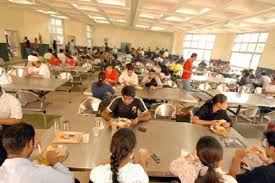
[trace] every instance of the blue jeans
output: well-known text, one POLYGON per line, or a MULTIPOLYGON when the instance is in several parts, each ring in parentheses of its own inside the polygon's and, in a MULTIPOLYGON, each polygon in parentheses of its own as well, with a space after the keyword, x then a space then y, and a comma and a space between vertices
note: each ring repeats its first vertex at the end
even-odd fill
POLYGON ((183 86, 183 90, 184 89, 187 91, 191 91, 192 89, 190 82, 190 80, 187 80, 183 79, 182 82, 183 86))

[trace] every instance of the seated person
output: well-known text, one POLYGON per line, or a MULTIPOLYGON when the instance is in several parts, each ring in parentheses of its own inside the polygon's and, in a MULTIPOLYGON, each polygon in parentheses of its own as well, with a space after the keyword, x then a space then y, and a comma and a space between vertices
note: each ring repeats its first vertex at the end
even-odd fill
POLYGON ((66 56, 64 53, 64 50, 62 49, 60 49, 58 54, 57 55, 57 56, 61 61, 62 64, 65 64, 66 56))
POLYGON ((3 145, 8 154, 8 157, 0 168, 0 172, 1 182, 10 183, 73 183, 74 179, 72 173, 58 161, 58 158, 56 152, 50 150, 46 155, 46 157, 50 165, 51 166, 36 166, 28 159, 32 153, 37 144, 34 139, 35 139, 35 130, 31 125, 23 123, 18 124, 10 126, 4 130, 2 138, 3 145))
POLYGON ((265 90, 270 85, 272 80, 271 79, 265 71, 263 71, 261 75, 260 79, 259 79, 257 84, 264 89, 262 90, 265 90))
POLYGON ((114 95, 115 92, 112 86, 106 83, 105 84, 106 76, 102 71, 98 76, 98 81, 93 83, 92 86, 91 90, 92 90, 93 97, 97 98, 101 100, 105 100, 109 98, 110 98, 110 96, 114 95))
POLYGON ((53 50, 50 48, 47 50, 49 51, 44 54, 44 58, 46 61, 50 61, 52 57, 53 50))
POLYGON ((206 69, 207 65, 205 60, 204 60, 198 64, 198 68, 204 70, 202 69, 206 69))
POLYGON ((50 60, 50 64, 53 66, 60 66, 61 65, 61 61, 57 56, 55 52, 54 54, 53 52, 52 57, 50 60))
POLYGON ((227 63, 223 65, 222 70, 224 73, 227 73, 231 71, 231 68, 230 63, 227 63))
POLYGON ((191 154, 184 157, 180 157, 172 162, 170 165, 170 170, 172 174, 176 176, 180 179, 181 183, 207 183, 211 182, 224 183, 237 183, 237 181, 232 177, 223 172, 221 168, 223 163, 223 147, 216 138, 209 136, 204 136, 199 139, 196 146, 196 150, 191 154))
POLYGON ((70 66, 76 66, 76 60, 71 56, 69 55, 68 54, 65 62, 65 65, 70 66))
POLYGON ((273 131, 269 131, 265 132, 265 139, 263 142, 265 147, 265 151, 266 155, 272 159, 274 163, 268 162, 268 165, 263 165, 252 170, 242 174, 238 174, 238 173, 240 169, 241 163, 249 151, 246 149, 238 149, 235 154, 235 156, 232 161, 231 169, 229 174, 234 177, 236 177, 236 180, 240 183, 271 183, 275 182, 275 132, 273 131))
POLYGON ((103 71, 106 76, 107 80, 107 82, 113 85, 116 85, 118 83, 118 79, 119 75, 117 71, 111 66, 113 65, 108 65, 104 71, 103 71))
POLYGON ((136 73, 134 73, 134 66, 130 63, 129 62, 126 66, 126 70, 122 72, 122 73, 119 78, 119 83, 123 85, 138 85, 138 77, 136 73))
POLYGON ((243 70, 241 79, 240 80, 238 83, 240 86, 245 86, 243 85, 251 84, 252 83, 249 77, 250 76, 249 71, 245 69, 246 70, 243 70))
POLYGON ((232 125, 232 121, 229 116, 228 116, 226 111, 228 106, 227 97, 224 95, 222 94, 218 94, 215 96, 210 100, 206 102, 192 118, 192 122, 196 124, 207 126, 211 126, 213 124, 220 124, 225 127, 233 126, 232 125))
POLYGON ((249 78, 252 79, 256 79, 255 71, 253 69, 249 69, 248 73, 249 71, 249 78))
POLYGON ((140 150, 139 162, 137 164, 131 163, 131 161, 136 143, 136 137, 132 130, 128 128, 122 128, 117 131, 112 137, 110 151, 111 155, 110 159, 103 164, 93 169, 90 174, 90 180, 94 183, 120 182, 123 183, 149 183, 149 179, 144 169, 148 161, 148 152, 145 150, 140 150))
POLYGON ((141 83, 141 86, 144 87, 150 88, 150 90, 156 90, 162 88, 162 83, 160 79, 156 74, 156 71, 152 69, 151 69, 148 74, 149 75, 146 75, 143 79, 141 83))
POLYGON ((136 125, 140 122, 150 121, 150 114, 147 108, 142 99, 135 97, 135 88, 132 86, 125 86, 122 90, 121 92, 122 96, 116 97, 110 104, 103 112, 101 115, 106 120, 109 125, 111 125, 113 118, 127 118, 131 120, 132 121, 132 125, 136 125), (138 111, 140 111, 142 115, 138 116, 138 115, 138 111))
POLYGON ((25 69, 24 74, 27 77, 41 78, 45 79, 49 79, 50 77, 50 71, 48 65, 45 64, 38 61, 36 56, 30 55, 28 57, 28 64, 25 69))
POLYGON ((10 125, 16 124, 21 122, 22 116, 22 108, 20 103, 18 99, 12 95, 5 93, 5 91, 0 87, 0 167, 4 161, 7 157, 7 154, 2 145, 2 141, 1 139, 2 133, 5 128, 10 125))

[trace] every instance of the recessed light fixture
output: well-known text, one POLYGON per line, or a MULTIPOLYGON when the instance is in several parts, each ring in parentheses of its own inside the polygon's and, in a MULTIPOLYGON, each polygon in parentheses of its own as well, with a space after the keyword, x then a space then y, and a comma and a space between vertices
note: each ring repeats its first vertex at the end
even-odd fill
POLYGON ((94 19, 94 20, 96 23, 109 24, 110 22, 106 20, 102 20, 94 19))
POLYGON ((99 10, 95 7, 89 6, 84 6, 73 3, 71 5, 80 10, 89 11, 99 12, 97 11, 99 10))
POLYGON ((50 15, 53 17, 63 19, 70 19, 66 16, 58 15, 50 15))
POLYGON ((139 17, 144 18, 154 19, 155 17, 152 15, 145 13, 141 13, 140 12, 139 17))
POLYGON ((167 28, 153 26, 151 29, 152 30, 157 31, 161 31, 166 29, 167 28))
POLYGON ((186 19, 180 17, 174 16, 170 16, 165 18, 164 19, 168 21, 182 22, 186 19))
POLYGON ((35 10, 41 13, 48 14, 56 15, 55 14, 57 13, 52 11, 40 10, 41 9, 37 10, 35 10))
POLYGON ((203 14, 211 10, 210 8, 203 8, 200 12, 200 14, 203 14))
POLYGON ((127 21, 123 19, 110 19, 115 22, 126 23, 127 21))
POLYGON ((34 2, 26 0, 7 0, 10 2, 20 4, 28 4, 26 5, 36 4, 34 2))
POLYGON ((150 27, 146 25, 145 25, 136 25, 137 28, 141 28, 146 29, 150 27))
POLYGON ((97 0, 98 3, 106 4, 111 5, 122 6, 126 6, 126 4, 125 0, 97 0))
POLYGON ((106 18, 101 16, 90 16, 90 15, 88 16, 92 19, 101 20, 106 20, 106 18))

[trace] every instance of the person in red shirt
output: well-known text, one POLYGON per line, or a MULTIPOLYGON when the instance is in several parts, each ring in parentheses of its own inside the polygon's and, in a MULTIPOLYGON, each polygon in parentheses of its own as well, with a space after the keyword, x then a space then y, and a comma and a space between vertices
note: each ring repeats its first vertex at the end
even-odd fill
POLYGON ((106 76, 106 81, 111 84, 114 85, 118 83, 118 79, 119 75, 117 71, 111 66, 113 65, 108 65, 104 71, 103 71, 106 76))
POLYGON ((61 64, 61 60, 58 58, 56 53, 54 53, 53 52, 52 57, 50 61, 50 64, 53 66, 60 66, 61 64))
POLYGON ((182 81, 183 85, 183 89, 188 90, 186 91, 190 91, 192 88, 190 82, 190 81, 192 74, 192 66, 193 60, 194 62, 197 58, 197 54, 196 53, 192 53, 191 57, 187 60, 184 62, 183 69, 182 79, 183 79, 182 81))
POLYGON ((66 61, 65 59, 65 64, 68 66, 76 66, 76 62, 74 58, 72 56, 68 55, 66 61))

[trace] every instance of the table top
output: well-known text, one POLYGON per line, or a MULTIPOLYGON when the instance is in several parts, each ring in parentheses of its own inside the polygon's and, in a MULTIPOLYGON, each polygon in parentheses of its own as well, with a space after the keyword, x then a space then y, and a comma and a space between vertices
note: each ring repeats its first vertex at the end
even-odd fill
MULTIPOLYGON (((138 125, 146 128, 146 133, 138 131, 136 126, 133 129, 137 138, 137 144, 134 153, 137 161, 138 152, 139 148, 146 148, 151 153, 155 153, 160 159, 160 164, 155 163, 150 157, 148 166, 146 170, 150 176, 168 177, 172 175, 169 172, 169 163, 180 156, 182 150, 190 153, 195 149, 196 143, 200 137, 207 135, 218 137, 218 136, 214 134, 206 127, 188 123, 180 123, 168 121, 158 121, 154 120, 138 125)), ((93 116, 85 116, 75 115, 70 117, 69 121, 74 121, 74 123, 70 123, 71 131, 82 131, 90 134, 90 140, 88 144, 63 144, 68 147, 69 154, 68 158, 64 161, 64 165, 74 170, 83 170, 92 169, 104 160, 109 159, 109 147, 111 140, 111 129, 105 127, 102 131, 101 129, 98 137, 93 137, 92 129, 95 125, 95 120, 101 120, 101 118, 96 118, 93 116)), ((44 134, 40 140, 42 144, 42 152, 50 144, 54 136, 54 127, 52 127, 44 134)), ((235 150, 234 148, 224 148, 224 158, 225 164, 224 171, 228 172, 235 150)), ((230 131, 230 137, 236 137, 247 145, 246 140, 237 132, 233 128, 230 131)), ((35 150, 31 158, 32 160, 38 152, 35 150)))
MULTIPOLYGON (((152 91, 148 90, 150 89, 136 90, 136 96, 141 98, 143 99, 162 100, 171 101, 175 101, 189 103, 197 103, 197 101, 191 94, 191 93, 179 88, 162 88, 157 90, 152 91)), ((115 95, 117 96, 121 95, 121 91, 122 87, 120 86, 116 86, 115 89, 115 95)), ((84 95, 88 95, 92 96, 91 90, 89 89, 87 89, 84 93, 84 95)))
POLYGON ((54 91, 59 87, 67 82, 67 80, 55 79, 42 79, 26 77, 14 77, 16 76, 12 77, 12 83, 8 85, 2 85, 3 88, 7 91, 17 91, 22 89, 23 90, 30 90, 49 91, 54 91))
POLYGON ((52 70, 55 70, 63 72, 77 72, 84 73, 89 71, 90 69, 86 67, 76 66, 50 66, 51 71, 52 70))
POLYGON ((191 80, 201 82, 208 82, 221 83, 225 83, 227 84, 232 83, 236 83, 236 79, 230 78, 220 78, 207 76, 197 75, 192 75, 191 80))
MULTIPOLYGON (((246 94, 235 92, 224 92, 223 94, 227 96, 228 100, 229 103, 234 104, 243 105, 254 106, 258 107, 259 106, 271 107, 275 107, 275 99, 271 97, 265 95, 259 94, 246 94)), ((214 90, 216 91, 207 91, 210 95, 215 96, 215 95, 220 93, 221 92, 214 90)))

